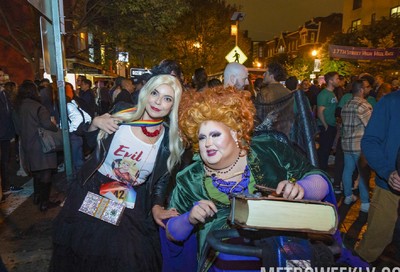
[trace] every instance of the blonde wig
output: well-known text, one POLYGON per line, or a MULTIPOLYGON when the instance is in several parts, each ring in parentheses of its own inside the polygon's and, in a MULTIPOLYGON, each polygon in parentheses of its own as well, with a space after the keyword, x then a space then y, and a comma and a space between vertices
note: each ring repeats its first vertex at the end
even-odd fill
POLYGON ((251 100, 251 94, 247 91, 240 91, 233 87, 228 87, 218 86, 216 87, 207 89, 202 92, 188 91, 183 94, 179 111, 179 125, 182 137, 186 146, 191 146, 196 153, 199 149, 198 140, 198 134, 201 123, 205 121, 215 121, 223 123, 231 129, 236 132, 240 149, 249 150, 249 146, 253 129, 254 116, 255 112, 255 108, 251 100))
MULTIPOLYGON (((170 155, 167 161, 167 166, 170 173, 174 166, 180 162, 180 158, 183 152, 183 148, 180 139, 178 131, 178 111, 182 93, 182 86, 180 82, 176 77, 169 75, 159 75, 151 78, 143 87, 140 92, 138 100, 137 110, 133 112, 118 112, 112 115, 113 117, 117 117, 125 122, 129 122, 139 120, 142 118, 151 92, 159 86, 164 84, 170 86, 174 91, 174 100, 172 108, 168 116, 169 122, 169 145, 170 155)), ((101 131, 99 134, 98 139, 99 140, 108 136, 105 132, 101 131)))

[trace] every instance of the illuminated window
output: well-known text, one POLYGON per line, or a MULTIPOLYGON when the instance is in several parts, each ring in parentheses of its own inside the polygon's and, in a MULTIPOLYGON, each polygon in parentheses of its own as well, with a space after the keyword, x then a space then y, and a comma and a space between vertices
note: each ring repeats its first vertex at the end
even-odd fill
POLYGON ((390 10, 390 16, 392 17, 396 17, 394 18, 400 17, 400 6, 396 6, 398 7, 395 7, 390 10))
POLYGON ((311 33, 311 43, 314 43, 315 41, 315 33, 311 33))
POLYGON ((357 30, 361 25, 361 19, 356 20, 352 21, 352 28, 353 30, 357 30))
POLYGON ((86 49, 86 33, 81 33, 80 32, 79 37, 77 41, 77 44, 78 50, 82 50, 86 49))
POLYGON ((260 46, 258 49, 258 57, 261 57, 259 58, 263 57, 263 47, 260 46))
POLYGON ((358 9, 362 7, 362 0, 353 0, 353 10, 358 9))

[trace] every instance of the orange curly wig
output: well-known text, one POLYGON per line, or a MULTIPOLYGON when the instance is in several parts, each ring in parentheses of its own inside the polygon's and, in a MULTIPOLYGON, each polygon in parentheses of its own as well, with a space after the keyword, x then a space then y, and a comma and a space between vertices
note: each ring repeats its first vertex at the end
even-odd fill
POLYGON ((183 93, 179 107, 179 127, 181 132, 181 136, 186 146, 192 146, 194 152, 199 152, 198 137, 199 128, 202 122, 211 120, 223 123, 233 130, 237 132, 238 143, 240 148, 248 151, 252 133, 254 120, 255 108, 252 102, 250 93, 246 91, 240 91, 232 87, 217 86, 213 88, 208 88, 201 92, 191 91, 187 91, 183 93))

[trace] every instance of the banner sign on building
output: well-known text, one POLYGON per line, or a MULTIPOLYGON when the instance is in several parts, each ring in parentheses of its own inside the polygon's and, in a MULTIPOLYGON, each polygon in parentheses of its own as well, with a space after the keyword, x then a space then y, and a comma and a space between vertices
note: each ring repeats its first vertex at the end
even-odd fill
POLYGON ((380 49, 376 48, 356 47, 347 46, 329 45, 329 53, 331 58, 351 59, 364 60, 380 60, 395 59, 400 56, 400 52, 399 48, 394 48, 380 49))

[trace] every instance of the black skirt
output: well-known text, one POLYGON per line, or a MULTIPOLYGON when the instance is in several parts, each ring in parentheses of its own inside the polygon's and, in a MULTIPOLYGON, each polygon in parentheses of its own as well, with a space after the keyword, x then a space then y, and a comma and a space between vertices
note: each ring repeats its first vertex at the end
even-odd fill
POLYGON ((135 209, 125 209, 119 226, 112 225, 78 211, 88 191, 91 191, 98 194, 101 183, 107 179, 98 172, 83 187, 77 182, 72 186, 65 203, 55 221, 53 240, 53 253, 49 271, 86 271, 106 272, 161 271, 161 253, 158 229, 149 211, 145 204, 147 195, 145 184, 135 187, 137 194, 135 209))

